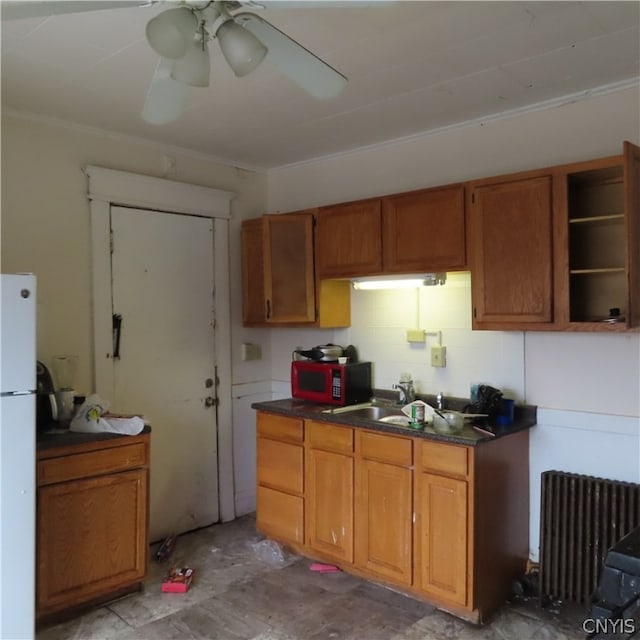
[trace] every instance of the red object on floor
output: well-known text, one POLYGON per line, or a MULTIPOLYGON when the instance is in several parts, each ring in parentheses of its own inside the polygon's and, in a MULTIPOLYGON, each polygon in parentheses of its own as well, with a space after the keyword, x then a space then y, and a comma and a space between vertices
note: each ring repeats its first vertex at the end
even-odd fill
POLYGON ((338 567, 333 565, 320 563, 312 563, 309 570, 324 573, 335 573, 342 571, 338 567))
POLYGON ((190 587, 193 577, 193 569, 189 568, 179 568, 173 567, 164 578, 161 587, 161 591, 168 593, 185 593, 190 587))

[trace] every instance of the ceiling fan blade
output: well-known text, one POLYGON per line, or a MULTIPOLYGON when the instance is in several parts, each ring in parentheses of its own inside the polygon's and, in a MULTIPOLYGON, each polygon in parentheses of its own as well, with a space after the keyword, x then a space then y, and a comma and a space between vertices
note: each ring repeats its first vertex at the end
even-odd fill
POLYGON ((257 37, 268 49, 266 60, 272 64, 277 70, 291 79, 303 89, 316 98, 324 99, 338 96, 348 83, 348 79, 336 70, 278 29, 257 15, 250 13, 240 13, 234 15, 234 19, 257 37))
POLYGON ((152 5, 152 1, 138 0, 95 0, 69 0, 33 1, 3 0, 1 4, 1 16, 3 20, 10 20, 50 16, 64 14, 110 9, 126 8, 136 6, 152 5))
POLYGON ((161 125, 167 124, 178 119, 183 110, 188 89, 186 85, 171 79, 172 59, 160 58, 153 78, 150 85, 142 112, 142 118, 150 124, 161 125))

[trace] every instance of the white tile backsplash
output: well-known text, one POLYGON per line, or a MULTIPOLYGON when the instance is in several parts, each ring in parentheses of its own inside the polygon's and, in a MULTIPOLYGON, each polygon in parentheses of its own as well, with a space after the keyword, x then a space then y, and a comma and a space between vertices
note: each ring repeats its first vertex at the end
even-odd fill
POLYGON ((522 332, 471 331, 471 285, 469 273, 450 273, 445 285, 404 290, 354 291, 352 295, 352 327, 336 333, 340 340, 356 345, 361 359, 374 362, 374 388, 391 388, 402 372, 411 372, 418 393, 443 393, 450 396, 468 397, 471 382, 484 382, 508 391, 509 396, 521 402, 524 398, 524 349, 522 332), (439 342, 437 335, 426 335, 424 343, 409 343, 406 339, 407 329, 421 328, 429 332, 440 332, 442 344, 447 348, 447 367, 435 368, 430 365, 430 349, 439 342))

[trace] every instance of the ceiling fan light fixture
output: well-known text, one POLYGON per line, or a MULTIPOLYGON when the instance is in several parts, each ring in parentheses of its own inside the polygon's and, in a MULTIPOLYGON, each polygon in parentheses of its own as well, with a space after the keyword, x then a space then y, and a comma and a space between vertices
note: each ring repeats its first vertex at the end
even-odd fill
POLYGON ((147 23, 146 28, 146 37, 149 44, 156 53, 162 57, 175 60, 184 56, 198 27, 198 20, 192 11, 184 7, 180 7, 162 12, 147 23))
POLYGON ((267 49, 257 37, 237 23, 230 19, 221 24, 216 33, 221 50, 227 62, 237 77, 245 76, 256 68, 263 60, 267 53, 267 49))
POLYGON ((208 46, 205 40, 199 37, 198 39, 192 39, 187 48, 184 56, 172 62, 170 77, 176 81, 190 86, 199 87, 208 87, 210 82, 210 60, 208 46))

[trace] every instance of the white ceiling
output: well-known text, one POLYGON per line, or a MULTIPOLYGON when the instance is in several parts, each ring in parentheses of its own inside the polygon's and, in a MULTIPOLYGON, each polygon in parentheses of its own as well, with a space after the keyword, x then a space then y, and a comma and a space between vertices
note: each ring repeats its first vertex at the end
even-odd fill
POLYGON ((338 98, 317 101, 264 64, 244 78, 235 78, 214 42, 211 47, 211 87, 190 90, 187 110, 177 122, 160 127, 145 123, 139 115, 158 59, 144 39, 145 22, 168 6, 122 8, 45 18, 2 21, 2 106, 197 151, 236 165, 255 168, 271 168, 350 150, 566 98, 577 99, 595 90, 610 90, 638 84, 640 50, 639 2, 383 2, 378 6, 321 6, 315 1, 312 8, 273 8, 268 8, 259 14, 347 76, 350 84, 338 98))

